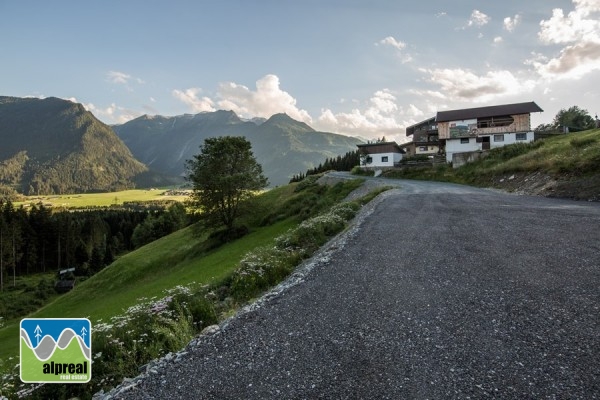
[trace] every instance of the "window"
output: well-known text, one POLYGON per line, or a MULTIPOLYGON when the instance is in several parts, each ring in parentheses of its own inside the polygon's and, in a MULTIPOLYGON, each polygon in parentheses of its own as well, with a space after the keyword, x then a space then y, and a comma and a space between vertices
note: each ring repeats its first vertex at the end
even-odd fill
POLYGON ((494 135, 494 142, 504 142, 504 135, 502 134, 496 134, 498 135, 494 135))
POLYGON ((460 141, 461 144, 469 144, 470 141, 469 138, 461 138, 460 141))
POLYGON ((485 128, 496 127, 509 126, 513 124, 514 120, 512 116, 509 115, 507 116, 487 117, 483 118, 478 118, 477 123, 477 128, 485 128))
POLYGON ((371 156, 367 156, 366 159, 366 163, 369 164, 373 162, 371 161, 373 161, 371 156))
POLYGON ((381 161, 382 162, 388 162, 388 156, 382 156, 381 161))
POLYGON ((427 151, 427 146, 420 146, 419 149, 419 151, 423 151, 423 152, 427 151))
POLYGON ((527 134, 525 133, 517 133, 516 136, 516 140, 518 141, 523 140, 527 140, 527 134))

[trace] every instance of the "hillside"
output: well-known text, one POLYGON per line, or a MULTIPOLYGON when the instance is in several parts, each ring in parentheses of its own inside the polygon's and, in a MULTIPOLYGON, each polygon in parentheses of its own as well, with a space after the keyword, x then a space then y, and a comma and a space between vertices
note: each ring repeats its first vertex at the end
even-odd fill
POLYGON ((485 157, 456 169, 444 166, 421 169, 409 169, 384 173, 384 176, 391 177, 447 181, 501 189, 516 193, 594 201, 600 201, 600 128, 586 131, 550 137, 526 144, 517 144, 491 150, 485 157))
MULTIPOLYGON (((216 246, 208 232, 197 233, 191 226, 146 245, 119 258, 109 266, 78 285, 70 292, 59 297, 30 316, 44 318, 88 316, 95 324, 100 318, 104 321, 121 314, 129 307, 139 303, 141 298, 162 297, 167 289, 171 289, 180 285, 215 285, 229 282, 232 273, 244 255, 253 249, 272 247, 275 238, 287 232, 301 221, 317 214, 338 203, 361 184, 361 180, 354 180, 330 186, 314 183, 314 179, 301 184, 296 183, 280 187, 261 194, 254 205, 254 212, 246 221, 252 230, 249 234, 237 240, 216 246)), ((0 348, 0 368, 4 359, 18 353, 18 341, 10 339, 18 337, 18 321, 6 321, 6 327, 0 326, 0 343, 8 344, 0 348)))
POLYGON ((25 194, 55 194, 96 191, 107 191, 134 187, 135 176, 147 171, 147 167, 135 159, 127 148, 111 129, 97 119, 80 104, 56 98, 37 99, 30 98, 0 97, 0 186, 9 187, 25 194))
POLYGON ((254 154, 261 165, 272 186, 286 184, 293 175, 314 167, 321 163, 327 158, 335 157, 357 149, 355 144, 362 143, 359 139, 331 133, 317 131, 306 124, 295 120, 284 114, 277 114, 265 121, 260 119, 245 121, 239 118, 234 112, 223 110, 192 115, 188 114, 174 117, 154 116, 143 116, 113 128, 135 156, 151 168, 164 174, 180 176, 185 174, 185 162, 199 152, 199 147, 206 138, 216 136, 245 136, 252 144, 254 154))

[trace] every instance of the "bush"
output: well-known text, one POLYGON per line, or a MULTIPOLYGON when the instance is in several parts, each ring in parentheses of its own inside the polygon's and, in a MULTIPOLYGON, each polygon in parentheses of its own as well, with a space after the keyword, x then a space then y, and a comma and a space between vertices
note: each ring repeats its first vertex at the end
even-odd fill
POLYGON ((315 175, 310 175, 306 176, 303 180, 299 182, 295 189, 295 192, 299 192, 314 184, 323 174, 319 174, 315 175))
POLYGON ((367 170, 358 166, 354 166, 351 171, 351 174, 355 175, 364 176, 374 176, 374 171, 372 170, 367 170))
POLYGON ((290 274, 301 260, 310 256, 331 237, 338 233, 346 227, 346 221, 354 217, 361 205, 356 202, 344 202, 331 207, 329 211, 304 221, 295 228, 276 238, 274 246, 258 248, 246 255, 234 273, 231 282, 231 294, 236 301, 245 301, 257 295, 266 289, 277 284, 290 274))
POLYGON ((233 276, 231 284, 231 293, 234 299, 238 301, 248 300, 269 287, 274 285, 282 280, 289 274, 300 259, 294 251, 290 251, 282 250, 277 247, 261 247, 247 254, 241 261, 233 276))

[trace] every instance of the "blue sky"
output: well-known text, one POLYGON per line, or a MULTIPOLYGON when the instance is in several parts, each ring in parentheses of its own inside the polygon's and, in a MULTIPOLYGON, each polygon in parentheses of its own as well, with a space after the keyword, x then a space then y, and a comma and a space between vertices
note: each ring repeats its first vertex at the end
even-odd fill
POLYGON ((419 1, 413 2, 370 0, 160 1, 63 1, 0 0, 0 95, 48 97, 53 96, 80 102, 106 124, 121 123, 144 114, 176 115, 228 108, 247 118, 284 112, 320 130, 371 138, 383 135, 403 142, 405 127, 434 115, 439 110, 529 101, 536 101, 546 112, 533 116, 533 125, 550 122, 558 110, 578 104, 593 116, 600 111, 600 0, 419 1))

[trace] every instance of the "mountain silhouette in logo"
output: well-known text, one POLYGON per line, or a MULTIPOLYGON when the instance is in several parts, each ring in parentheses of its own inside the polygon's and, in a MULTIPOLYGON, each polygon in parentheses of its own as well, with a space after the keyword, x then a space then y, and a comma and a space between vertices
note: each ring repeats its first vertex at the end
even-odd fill
POLYGON ((21 329, 21 336, 25 341, 28 347, 32 349, 39 360, 44 361, 50 358, 57 348, 63 350, 68 347, 72 340, 76 339, 82 352, 87 359, 91 359, 91 349, 85 344, 84 340, 71 329, 66 327, 61 333, 57 341, 55 341, 53 337, 49 335, 44 336, 37 346, 33 346, 28 334, 26 330, 21 329))

